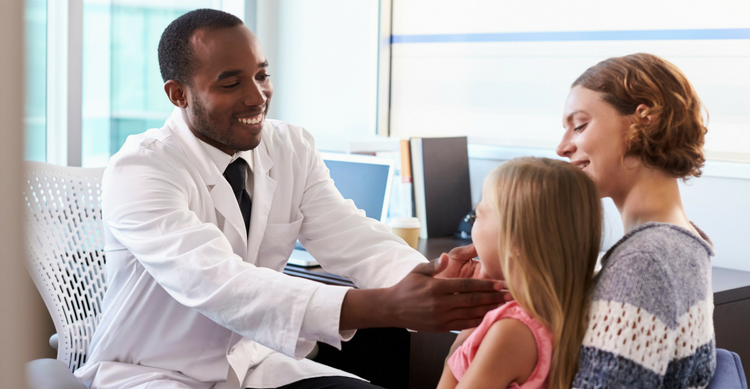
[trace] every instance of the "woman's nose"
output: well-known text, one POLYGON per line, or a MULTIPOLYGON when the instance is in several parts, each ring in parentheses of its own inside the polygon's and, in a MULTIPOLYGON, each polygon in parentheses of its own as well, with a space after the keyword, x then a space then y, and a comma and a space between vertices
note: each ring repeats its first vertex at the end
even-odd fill
POLYGON ((570 140, 570 136, 566 133, 560 143, 556 148, 556 152, 559 156, 564 157, 570 158, 570 156, 574 153, 576 149, 574 143, 570 140))

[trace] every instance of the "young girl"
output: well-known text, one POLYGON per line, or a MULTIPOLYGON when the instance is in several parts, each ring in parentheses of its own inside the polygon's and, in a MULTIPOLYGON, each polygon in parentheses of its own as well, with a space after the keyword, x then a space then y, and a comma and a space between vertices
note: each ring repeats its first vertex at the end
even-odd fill
POLYGON ((483 199, 478 206, 472 236, 486 279, 505 279, 515 301, 489 312, 478 328, 462 332, 458 337, 443 372, 438 388, 570 388, 578 363, 580 347, 585 329, 584 315, 587 309, 587 299, 600 245, 602 214, 598 192, 593 182, 578 167, 562 161, 540 158, 520 158, 506 162, 490 173, 485 182, 483 199))

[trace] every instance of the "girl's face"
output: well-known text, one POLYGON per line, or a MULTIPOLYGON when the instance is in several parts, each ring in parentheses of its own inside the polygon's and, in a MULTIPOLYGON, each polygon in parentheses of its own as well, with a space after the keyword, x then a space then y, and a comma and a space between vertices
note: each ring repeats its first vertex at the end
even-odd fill
POLYGON ((476 208, 476 218, 472 228, 471 234, 474 245, 482 264, 482 278, 493 279, 498 280, 503 279, 503 275, 499 260, 498 250, 499 228, 499 220, 497 214, 482 200, 476 208))
POLYGON ((625 149, 624 136, 631 124, 631 117, 622 115, 611 105, 605 102, 601 93, 583 87, 579 85, 571 89, 565 105, 563 124, 565 131, 563 138, 556 151, 558 155, 569 158, 570 162, 579 167, 592 178, 599 190, 602 197, 610 197, 615 198, 622 194, 632 178, 633 169, 629 169, 625 167, 637 162, 637 158, 633 157, 622 159, 625 149))

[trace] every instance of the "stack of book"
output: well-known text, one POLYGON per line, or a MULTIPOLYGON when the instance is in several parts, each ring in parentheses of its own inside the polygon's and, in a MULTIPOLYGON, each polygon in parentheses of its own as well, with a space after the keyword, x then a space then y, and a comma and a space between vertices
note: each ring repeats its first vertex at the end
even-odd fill
POLYGON ((421 223, 420 236, 423 239, 453 235, 464 217, 472 210, 471 189, 470 184, 467 141, 467 137, 453 137, 449 138, 410 138, 410 157, 412 174, 415 212, 421 223))

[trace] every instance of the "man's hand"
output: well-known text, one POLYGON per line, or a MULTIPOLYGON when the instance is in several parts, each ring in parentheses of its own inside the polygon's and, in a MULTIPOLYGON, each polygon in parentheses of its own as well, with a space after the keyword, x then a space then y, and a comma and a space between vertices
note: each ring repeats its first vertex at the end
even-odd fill
MULTIPOLYGON (((453 248, 450 252, 441 254, 440 261, 448 261, 448 265, 434 276, 437 278, 462 278, 489 279, 482 272, 482 266, 480 261, 475 259, 477 256, 477 252, 473 244, 453 248)), ((500 281, 504 295, 505 302, 513 301, 513 297, 508 291, 504 276, 494 281, 500 281)))
POLYGON ((401 327, 428 332, 441 332, 475 327, 480 324, 484 315, 505 302, 502 282, 466 278, 462 279, 441 279, 433 276, 446 270, 449 261, 437 259, 428 263, 420 264, 397 284, 389 288, 365 290, 349 290, 344 299, 340 321, 340 330, 374 327, 401 327))
POLYGON ((474 278, 479 279, 481 271, 481 262, 473 259, 477 257, 477 252, 472 243, 470 245, 453 248, 449 253, 443 253, 440 258, 442 262, 448 262, 444 269, 436 274, 435 277, 440 278, 474 278))

